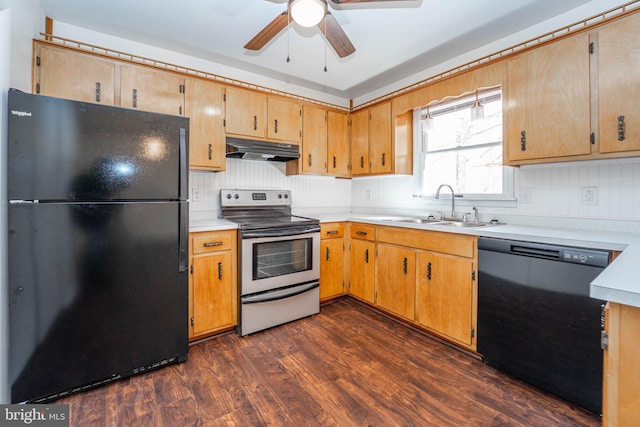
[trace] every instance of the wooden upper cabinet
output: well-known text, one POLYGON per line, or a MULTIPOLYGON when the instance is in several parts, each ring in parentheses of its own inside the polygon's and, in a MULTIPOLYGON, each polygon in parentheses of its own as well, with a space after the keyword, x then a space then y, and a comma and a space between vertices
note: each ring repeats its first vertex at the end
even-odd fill
POLYGON ((96 57, 72 51, 44 45, 39 45, 36 52, 34 75, 35 79, 35 92, 43 95, 108 105, 114 105, 115 66, 113 62, 96 57))
POLYGON ((597 33, 598 45, 596 52, 598 56, 598 79, 599 145, 601 153, 607 153, 640 150, 640 108, 638 102, 638 96, 640 92, 640 14, 635 14, 606 26, 597 33))
POLYGON ((183 109, 184 97, 182 91, 184 78, 176 74, 156 70, 139 66, 129 65, 122 65, 120 71, 120 105, 123 107, 174 115, 184 115, 183 109))
POLYGON ((369 168, 369 110, 361 110, 351 114, 351 157, 352 175, 354 176, 368 174, 370 169, 369 168))
POLYGON ((303 173, 312 173, 323 174, 327 172, 327 110, 322 108, 305 105, 303 108, 303 129, 301 166, 303 173))
POLYGON ((589 35, 579 34, 521 54, 508 62, 508 88, 505 100, 508 132, 508 162, 521 160, 555 158, 566 156, 590 154, 591 149, 590 136, 590 112, 589 35))
POLYGON ((369 135, 369 147, 370 173, 375 174, 380 174, 391 173, 393 161, 392 154, 392 136, 391 113, 391 102, 387 102, 373 107, 370 110, 369 135))
POLYGON ((267 100, 266 95, 256 92, 235 88, 226 88, 226 96, 225 111, 226 119, 226 133, 265 138, 266 134, 267 100))
POLYGON ((267 130, 267 138, 276 139, 289 142, 293 142, 300 143, 302 136, 302 112, 301 105, 297 102, 283 98, 277 98, 269 97, 267 103, 267 115, 268 119, 267 130))
POLYGON ((340 177, 349 177, 350 153, 348 130, 348 115, 344 113, 340 113, 332 111, 328 111, 327 144, 327 156, 328 164, 327 171, 329 175, 340 177))
POLYGON ((204 80, 188 78, 185 82, 185 115, 190 118, 189 141, 189 168, 216 171, 221 171, 225 169, 225 143, 223 131, 223 101, 224 87, 204 80))

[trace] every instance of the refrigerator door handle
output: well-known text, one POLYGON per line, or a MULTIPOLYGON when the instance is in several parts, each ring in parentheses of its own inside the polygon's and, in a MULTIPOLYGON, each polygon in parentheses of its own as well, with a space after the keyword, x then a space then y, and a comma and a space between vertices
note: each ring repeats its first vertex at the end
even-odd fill
POLYGON ((179 260, 178 271, 181 273, 188 271, 188 203, 186 202, 180 202, 179 223, 179 260))
POLYGON ((180 153, 180 161, 179 172, 180 176, 179 189, 179 199, 182 201, 186 201, 188 197, 188 158, 187 137, 185 128, 180 128, 180 143, 179 147, 180 153))

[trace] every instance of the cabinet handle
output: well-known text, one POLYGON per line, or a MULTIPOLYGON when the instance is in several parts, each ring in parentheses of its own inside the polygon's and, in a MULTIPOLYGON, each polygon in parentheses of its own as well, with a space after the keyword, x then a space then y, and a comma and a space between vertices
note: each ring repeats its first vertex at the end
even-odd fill
POLYGON ((359 236, 367 236, 368 233, 364 231, 356 231, 356 233, 355 234, 359 236))
POLYGON ((274 133, 278 133, 278 120, 276 119, 274 119, 274 133))
POLYGON ((524 131, 521 131, 521 141, 520 139, 521 145, 521 151, 526 151, 526 131, 522 130, 524 131))
POLYGON ((367 248, 365 251, 365 263, 369 263, 369 251, 367 248))
POLYGON ((326 247, 326 252, 325 257, 326 261, 329 261, 330 259, 330 251, 329 247, 326 247))
POLYGON ((312 165, 312 154, 309 154, 308 157, 308 166, 311 167, 312 165))
POLYGON ((403 262, 403 273, 406 275, 408 272, 408 261, 407 257, 404 257, 403 262))
POLYGON ((101 84, 100 82, 96 82, 96 93, 95 91, 96 98, 96 102, 101 102, 101 84))
POLYGON ((254 131, 258 130, 257 129, 257 116, 255 115, 253 116, 254 122, 254 131))
POLYGON ((427 265, 427 280, 429 280, 430 281, 432 277, 432 266, 431 262, 428 262, 427 265))
POLYGON ((617 126, 618 136, 618 141, 624 141, 625 139, 625 116, 620 115, 622 116, 618 116, 617 120, 618 122, 617 126))
POLYGON ((362 156, 361 155, 360 162, 361 169, 364 169, 364 157, 362 156))
POLYGON ((386 160, 386 153, 382 153, 381 159, 382 165, 383 166, 385 166, 386 160))
POLYGON ((222 241, 215 241, 213 242, 207 242, 203 243, 203 247, 212 247, 224 245, 222 241))
POLYGON ((134 108, 137 108, 137 96, 138 92, 137 89, 133 89, 132 92, 132 103, 134 108))
POLYGON ((338 230, 329 230, 324 234, 329 235, 336 235, 338 234, 338 230))
POLYGON ((212 148, 212 144, 208 144, 208 159, 211 160, 212 160, 213 152, 212 148))
POLYGON ((333 168, 335 169, 337 167, 337 163, 336 156, 333 156, 333 168))
POLYGON ((222 266, 222 262, 218 262, 218 266, 217 264, 218 270, 218 279, 221 280, 222 280, 223 275, 222 266))

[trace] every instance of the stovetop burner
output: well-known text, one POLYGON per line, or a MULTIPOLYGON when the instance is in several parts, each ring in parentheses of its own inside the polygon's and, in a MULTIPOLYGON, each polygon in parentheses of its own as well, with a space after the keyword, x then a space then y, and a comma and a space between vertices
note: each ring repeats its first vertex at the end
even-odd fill
POLYGON ((241 229, 251 229, 284 227, 304 225, 318 225, 320 220, 298 216, 291 215, 291 192, 287 190, 223 190, 221 192, 221 209, 222 217, 238 224, 241 229))

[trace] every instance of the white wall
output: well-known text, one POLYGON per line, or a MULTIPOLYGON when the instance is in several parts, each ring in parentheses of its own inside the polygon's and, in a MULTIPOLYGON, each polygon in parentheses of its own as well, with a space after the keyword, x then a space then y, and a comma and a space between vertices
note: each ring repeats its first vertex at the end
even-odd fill
POLYGON ((209 216, 217 217, 219 213, 219 193, 221 188, 260 189, 287 189, 292 191, 292 208, 297 214, 311 215, 321 213, 330 213, 334 211, 350 211, 352 180, 338 179, 330 177, 310 176, 286 176, 283 163, 234 159, 227 159, 227 171, 216 173, 191 171, 190 176, 191 199, 190 208, 190 214, 192 218, 199 218, 209 216), (200 192, 200 201, 194 201, 194 190, 200 192))
MULTIPOLYGON (((580 228, 640 233, 640 158, 623 159, 526 166, 515 168, 515 187, 517 202, 505 207, 456 200, 457 212, 464 213, 475 203, 479 206, 481 220, 489 220, 494 217, 507 223, 580 228), (584 205, 581 199, 582 187, 597 187, 597 205, 584 205), (528 204, 522 197, 527 188, 531 196, 528 204)), ((413 177, 396 177, 355 178, 352 185, 352 210, 363 212, 383 211, 391 213, 431 213, 437 210, 446 211, 450 208, 450 200, 447 194, 443 200, 425 200, 412 197, 413 177)))
POLYGON ((0 403, 8 403, 10 399, 8 380, 8 310, 7 259, 6 255, 7 233, 6 228, 7 220, 6 191, 7 107, 7 89, 11 87, 27 92, 31 92, 31 62, 32 40, 45 26, 45 17, 36 0, 0 0, 0 151, 0 212, 0 270, 0 403))

